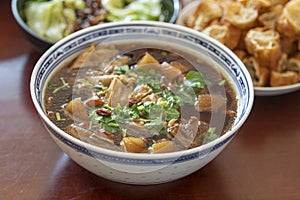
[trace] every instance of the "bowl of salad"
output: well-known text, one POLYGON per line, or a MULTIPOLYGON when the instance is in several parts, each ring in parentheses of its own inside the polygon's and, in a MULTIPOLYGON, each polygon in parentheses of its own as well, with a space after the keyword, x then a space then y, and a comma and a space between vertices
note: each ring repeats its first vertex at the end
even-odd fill
POLYGON ((40 51, 44 51, 59 40, 72 33, 85 28, 99 24, 104 23, 119 21, 148 20, 151 21, 160 21, 172 23, 176 21, 180 8, 180 4, 179 0, 153 0, 151 1, 143 0, 62 0, 12 0, 11 5, 12 12, 15 19, 31 43, 40 51))
POLYGON ((69 157, 81 166, 103 178, 123 183, 143 185, 164 183, 184 177, 200 169, 218 156, 234 137, 249 115, 253 104, 254 93, 250 75, 245 67, 235 54, 222 44, 199 32, 182 26, 164 22, 142 21, 104 23, 77 31, 57 42, 45 52, 36 64, 32 73, 30 85, 31 95, 35 107, 52 139, 69 157))

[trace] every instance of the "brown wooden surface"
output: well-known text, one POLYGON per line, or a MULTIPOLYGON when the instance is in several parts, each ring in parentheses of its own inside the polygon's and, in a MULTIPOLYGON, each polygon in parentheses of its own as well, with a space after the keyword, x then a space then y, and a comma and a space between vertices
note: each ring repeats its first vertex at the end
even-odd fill
POLYGON ((35 51, 31 45, 24 38, 12 17, 9 0, 0 0, 0 131, 0 199, 96 199, 204 199, 227 200, 243 199, 248 200, 300 200, 300 92, 296 92, 286 95, 271 97, 256 97, 254 106, 250 116, 235 138, 219 156, 204 168, 189 176, 180 180, 164 184, 151 186, 137 186, 121 184, 105 180, 90 173, 76 164, 65 155, 52 140, 44 128, 34 108, 30 97, 29 88, 30 75, 34 65, 41 53, 35 51))

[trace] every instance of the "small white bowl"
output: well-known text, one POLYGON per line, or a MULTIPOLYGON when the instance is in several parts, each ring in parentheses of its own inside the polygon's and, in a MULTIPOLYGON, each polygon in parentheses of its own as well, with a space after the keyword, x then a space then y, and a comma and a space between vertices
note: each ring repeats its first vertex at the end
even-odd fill
MULTIPOLYGON (((20 28, 24 35, 33 45, 37 50, 42 52, 46 51, 49 47, 55 43, 55 42, 51 41, 48 39, 41 36, 32 30, 26 23, 25 14, 24 15, 24 10, 26 3, 31 0, 11 0, 11 8, 13 16, 20 28)), ((164 17, 164 21, 167 22, 171 23, 175 23, 175 22, 180 11, 180 0, 162 0, 161 2, 162 10, 162 14, 164 17)))
POLYGON ((32 99, 36 109, 42 120, 47 130, 60 148, 72 159, 77 163, 86 169, 104 178, 115 181, 124 183, 145 185, 162 183, 172 181, 188 175, 200 169, 212 160, 226 147, 236 134, 238 130, 244 123, 250 113, 253 104, 254 94, 252 82, 250 76, 242 62, 225 46, 205 35, 182 26, 161 22, 138 21, 134 22, 122 22, 110 23, 99 25, 82 30, 68 36, 62 40, 56 43, 48 50, 43 55, 36 64, 32 74, 30 86, 32 99), (200 55, 207 56, 219 65, 233 83, 238 99, 238 108, 237 117, 231 130, 213 141, 199 147, 177 152, 157 154, 143 154, 119 152, 98 147, 86 143, 71 136, 60 129, 50 121, 45 112, 43 104, 46 84, 52 74, 56 71, 58 66, 72 55, 87 47, 92 43, 110 40, 127 40, 127 42, 139 40, 144 41, 150 41, 164 43, 170 45, 174 44, 174 48, 183 47, 181 48, 192 49, 200 55))

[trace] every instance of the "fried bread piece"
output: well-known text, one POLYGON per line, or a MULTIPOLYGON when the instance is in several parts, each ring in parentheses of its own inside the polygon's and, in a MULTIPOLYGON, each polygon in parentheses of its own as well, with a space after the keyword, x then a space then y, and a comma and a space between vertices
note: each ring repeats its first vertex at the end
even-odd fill
POLYGON ((283 5, 280 5, 280 4, 271 8, 270 10, 263 13, 258 17, 258 21, 264 26, 269 27, 273 29, 276 29, 276 24, 280 15, 282 14, 283 10, 283 5))
POLYGON ((270 74, 270 86, 274 87, 275 86, 281 86, 294 84, 298 82, 299 82, 299 74, 295 72, 291 71, 287 71, 282 73, 273 71, 270 74))
POLYGON ((198 6, 196 10, 193 15, 185 19, 185 24, 189 27, 199 31, 203 30, 210 22, 221 17, 222 17, 223 13, 221 8, 219 4, 216 1, 212 0, 202 0, 198 6))
POLYGON ((295 55, 289 59, 288 58, 287 70, 293 71, 299 73, 300 75, 300 53, 298 53, 295 55))
POLYGON ((251 28, 255 25, 257 17, 258 17, 258 10, 252 7, 247 7, 242 4, 239 2, 232 2, 230 3, 224 3, 225 14, 224 19, 232 24, 238 28, 243 29, 247 29, 251 28))
POLYGON ((279 18, 277 24, 277 28, 280 33, 284 36, 290 38, 300 38, 300 20, 299 16, 300 10, 300 0, 290 0, 285 6, 282 13, 279 18))
POLYGON ((202 32, 216 39, 231 49, 233 49, 238 45, 241 35, 241 30, 236 28, 230 24, 214 24, 205 28, 202 32))
POLYGON ((268 85, 269 81, 269 69, 265 67, 260 66, 257 62, 254 57, 247 57, 242 60, 249 72, 252 79, 253 83, 254 86, 263 87, 268 85))
POLYGON ((278 61, 281 55, 280 36, 275 30, 265 27, 257 27, 259 28, 250 29, 245 38, 245 41, 246 47, 249 53, 254 56, 257 61, 259 65, 263 65, 266 67, 270 68, 271 70, 278 71, 277 67, 278 65, 278 61))

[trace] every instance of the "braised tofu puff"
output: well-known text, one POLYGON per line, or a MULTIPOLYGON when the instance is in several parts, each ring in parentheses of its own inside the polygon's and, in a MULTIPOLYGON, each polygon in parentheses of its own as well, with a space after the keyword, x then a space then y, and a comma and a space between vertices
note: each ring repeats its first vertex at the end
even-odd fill
POLYGON ((269 78, 270 70, 267 68, 259 65, 259 64, 254 57, 247 57, 242 60, 246 67, 249 72, 253 82, 253 85, 257 87, 263 87, 268 85, 269 83, 269 78))
POLYGON ((300 73, 300 53, 298 53, 296 54, 290 58, 288 59, 288 63, 286 68, 287 70, 297 72, 299 75, 300 73))
POLYGON ((216 39, 231 49, 233 49, 238 45, 241 35, 242 31, 231 25, 232 24, 226 23, 228 24, 213 24, 205 28, 202 32, 216 39))
POLYGON ((270 86, 274 87, 277 86, 281 86, 294 84, 298 82, 299 82, 299 74, 295 72, 291 71, 283 72, 283 73, 272 71, 270 75, 270 86))
POLYGON ((224 19, 229 22, 236 27, 242 29, 247 29, 251 28, 255 25, 257 17, 258 17, 258 10, 252 7, 247 7, 237 1, 237 2, 224 3, 224 8, 225 12, 224 19))
POLYGON ((222 17, 223 13, 223 12, 220 6, 216 1, 212 0, 204 0, 202 1, 201 1, 196 10, 192 16, 185 19, 185 23, 187 26, 196 30, 201 31, 212 21, 221 17, 222 17))
POLYGON ((284 36, 290 38, 295 38, 299 39, 300 37, 300 20, 299 16, 300 10, 300 0, 290 0, 285 6, 282 13, 279 18, 277 24, 277 28, 280 33, 284 36))
POLYGON ((272 29, 271 29, 264 27, 260 27, 249 30, 245 38, 245 41, 246 47, 249 53, 254 56, 257 61, 259 64, 271 69, 272 70, 278 71, 277 69, 278 61, 281 55, 280 36, 277 32, 272 29))
POLYGON ((291 0, 270 0, 270 1, 272 5, 272 6, 277 5, 279 4, 284 5, 291 0))
POLYGON ((274 87, 275 86, 281 86, 294 84, 300 81, 300 55, 299 53, 289 58, 288 58, 287 54, 283 53, 278 63, 278 71, 272 71, 270 74, 270 86, 274 87))
POLYGON ((280 4, 273 7, 269 10, 268 11, 261 14, 258 18, 259 23, 263 26, 269 27, 273 29, 276 29, 276 24, 280 15, 282 14, 283 9, 283 5, 280 4))
POLYGON ((264 12, 269 9, 270 9, 271 5, 272 5, 271 0, 245 0, 240 2, 243 2, 246 7, 253 8, 255 8, 257 10, 259 14, 264 12))
POLYGON ((290 38, 282 37, 280 38, 281 42, 281 45, 282 53, 288 54, 289 56, 293 56, 295 54, 299 51, 297 48, 297 40, 296 42, 294 38, 290 38))

